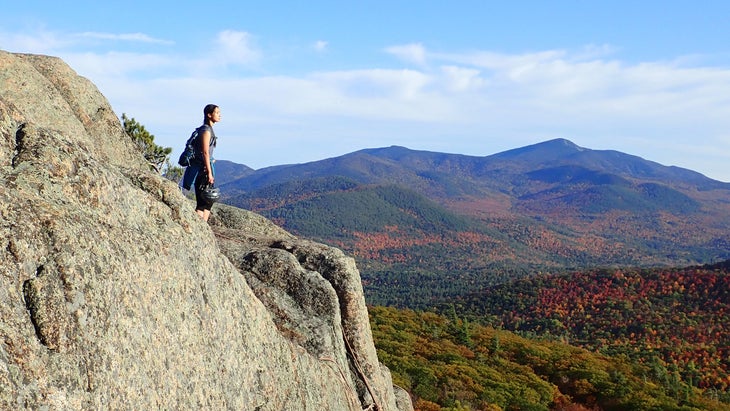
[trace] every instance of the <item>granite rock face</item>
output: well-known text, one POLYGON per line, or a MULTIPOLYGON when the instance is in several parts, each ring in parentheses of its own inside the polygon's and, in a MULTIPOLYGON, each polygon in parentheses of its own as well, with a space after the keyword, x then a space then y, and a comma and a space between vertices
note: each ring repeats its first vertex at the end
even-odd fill
POLYGON ((388 370, 379 364, 373 344, 360 279, 354 260, 335 248, 296 238, 257 214, 217 205, 210 226, 199 219, 177 186, 152 172, 123 130, 116 115, 96 87, 57 58, 0 52, 0 409, 94 409, 379 410, 413 409, 405 393, 393 387, 388 370))

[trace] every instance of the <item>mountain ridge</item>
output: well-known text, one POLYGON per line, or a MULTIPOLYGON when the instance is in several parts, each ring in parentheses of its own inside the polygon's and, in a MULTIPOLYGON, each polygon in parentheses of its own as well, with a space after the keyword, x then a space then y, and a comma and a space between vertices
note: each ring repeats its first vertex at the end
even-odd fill
MULTIPOLYGON (((597 195, 605 200, 607 196, 620 196, 616 190, 592 190, 587 188, 615 186, 630 191, 626 205, 618 208, 634 207, 637 213, 647 203, 649 211, 664 209, 662 203, 654 199, 659 190, 688 203, 701 196, 697 193, 718 190, 720 198, 727 198, 730 191, 730 184, 712 179, 694 171, 674 166, 667 166, 632 155, 612 150, 594 150, 581 147, 565 139, 555 139, 483 157, 415 150, 397 146, 359 150, 345 155, 307 163, 277 166, 254 171, 243 165, 245 175, 239 178, 219 177, 220 185, 228 200, 260 188, 286 182, 312 180, 336 176, 350 180, 357 185, 388 184, 401 185, 422 194, 443 205, 472 198, 497 198, 501 193, 512 197, 511 207, 556 193, 576 195, 576 188, 586 188, 581 196, 586 198, 597 195)), ((228 168, 233 169, 235 163, 227 162, 228 168)))
POLYGON ((696 184, 701 183, 711 188, 730 189, 730 183, 712 179, 696 171, 676 166, 668 166, 633 155, 614 150, 597 150, 581 147, 566 139, 558 138, 485 156, 477 156, 410 149, 402 146, 394 146, 362 149, 339 156, 305 163, 277 165, 255 170, 244 165, 224 160, 220 162, 232 168, 237 166, 247 170, 240 178, 225 177, 222 185, 234 188, 244 180, 252 178, 252 182, 243 186, 250 187, 293 179, 292 175, 296 173, 299 179, 320 177, 327 173, 353 177, 361 183, 383 182, 375 177, 383 177, 382 169, 376 169, 367 174, 361 167, 394 167, 398 165, 404 169, 415 173, 430 170, 440 170, 444 171, 460 169, 474 175, 479 176, 489 171, 497 173, 507 166, 518 167, 520 171, 538 164, 542 167, 572 164, 639 178, 654 178, 665 181, 671 178, 678 178, 696 184))
POLYGON ((486 284, 504 279, 506 270, 514 276, 528 276, 531 272, 597 266, 679 266, 717 262, 730 257, 730 184, 714 180, 694 171, 665 165, 614 150, 597 150, 581 147, 566 139, 555 139, 482 157, 417 150, 399 146, 363 149, 340 156, 303 164, 296 164, 256 170, 243 178, 220 182, 225 202, 264 214, 291 231, 336 244, 361 259, 363 277, 371 284, 381 284, 384 277, 396 282, 397 273, 410 277, 408 288, 420 282, 438 288, 437 279, 463 276, 486 284), (469 227, 445 224, 429 229, 415 222, 419 215, 441 215, 444 221, 455 221, 449 214, 469 219, 469 227), (411 198, 418 207, 402 207, 392 202, 396 197, 411 198), (376 210, 390 210, 382 220, 376 210), (418 261, 429 263, 419 269, 418 261), (489 265, 477 260, 489 258, 489 265))

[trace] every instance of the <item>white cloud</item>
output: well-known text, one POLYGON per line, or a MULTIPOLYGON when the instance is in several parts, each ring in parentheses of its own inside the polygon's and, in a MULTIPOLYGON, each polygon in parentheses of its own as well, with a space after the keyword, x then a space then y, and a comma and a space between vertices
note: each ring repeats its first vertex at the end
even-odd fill
POLYGON ((172 41, 155 38, 143 33, 119 33, 121 34, 114 33, 92 32, 85 32, 77 34, 77 36, 85 38, 104 40, 121 41, 148 43, 167 45, 171 45, 175 43, 172 41))
POLYGON ((67 33, 39 30, 32 34, 16 33, 6 33, 0 32, 0 48, 10 51, 43 54, 59 54, 65 51, 77 49, 86 49, 93 44, 98 47, 99 41, 112 42, 145 43, 163 45, 174 45, 172 41, 155 38, 143 33, 115 33, 93 32, 67 33))
MULTIPOLYGON (((666 164, 680 165, 730 182, 726 164, 730 161, 730 115, 730 68, 703 66, 699 58, 635 63, 620 61, 611 46, 588 46, 580 51, 546 50, 530 53, 497 53, 483 50, 469 53, 433 52, 417 43, 386 48, 388 53, 404 62, 401 69, 371 67, 281 75, 268 66, 265 71, 273 74, 233 73, 226 67, 262 65, 267 61, 248 32, 227 30, 216 36, 215 60, 190 54, 172 55, 168 47, 159 53, 73 52, 79 39, 47 32, 32 36, 0 34, 0 47, 8 50, 52 54, 62 57, 78 72, 94 81, 118 111, 135 117, 160 139, 160 144, 178 149, 189 128, 200 122, 202 106, 211 101, 222 106, 223 116, 219 134, 229 137, 217 155, 255 167, 292 162, 308 161, 369 147, 398 144, 415 148, 483 155, 555 137, 570 138, 583 147, 624 151, 666 164)), ((146 41, 141 34, 126 41, 146 41)), ((323 40, 318 46, 325 50, 328 46, 323 40)))
POLYGON ((368 69, 317 73, 312 78, 321 82, 329 88, 337 88, 342 94, 365 98, 380 97, 407 100, 411 100, 421 97, 426 87, 432 80, 431 76, 415 70, 400 70, 368 69))
MULTIPOLYGON (((620 150, 666 164, 678 165, 707 173, 717 173, 730 158, 724 154, 710 162, 703 153, 688 149, 700 135, 705 145, 730 154, 726 130, 730 128, 730 69, 679 66, 674 63, 647 63, 630 65, 619 61, 585 60, 565 51, 554 50, 530 54, 482 53, 431 57, 439 69, 367 69, 318 72, 300 76, 255 76, 244 78, 171 78, 127 99, 125 104, 167 105, 165 115, 174 116, 175 105, 183 103, 194 107, 193 119, 197 120, 201 95, 223 106, 224 120, 220 126, 231 134, 255 132, 264 139, 230 144, 226 158, 256 166, 312 160, 366 147, 400 144, 415 148, 483 155, 555 137, 566 137, 585 147, 620 150)), ((730 174, 712 174, 714 178, 730 181, 730 174)))
POLYGON ((226 30, 219 33, 217 38, 218 52, 215 57, 225 64, 230 64, 249 65, 258 62, 261 56, 260 51, 253 45, 253 37, 247 32, 231 30, 226 30))
POLYGON ((608 44, 598 45, 590 44, 585 46, 580 50, 571 56, 573 61, 577 61, 594 60, 609 56, 614 55, 620 50, 613 46, 608 44))
POLYGON ((318 40, 313 45, 314 50, 318 52, 322 52, 326 51, 328 47, 328 41, 318 40))
POLYGON ((457 92, 472 91, 477 91, 486 85, 486 81, 480 77, 480 70, 455 66, 443 66, 441 69, 445 78, 445 82, 444 86, 446 90, 457 92))
POLYGON ((75 42, 70 39, 48 31, 40 31, 33 34, 15 33, 8 33, 0 31, 0 49, 12 52, 18 52, 42 54, 49 54, 68 47, 75 42))
POLYGON ((392 46, 385 49, 386 52, 393 55, 406 62, 422 65, 426 64, 427 56, 425 47, 421 44, 415 43, 412 44, 392 46))
POLYGON ((438 61, 445 61, 463 65, 498 71, 509 71, 520 68, 527 68, 553 61, 559 61, 567 56, 567 52, 562 50, 549 50, 540 52, 517 54, 509 54, 486 51, 478 51, 466 53, 428 53, 431 58, 438 61))
POLYGON ((63 58, 70 65, 78 72, 88 77, 95 79, 107 78, 112 79, 121 79, 139 74, 146 75, 150 72, 163 70, 169 73, 172 70, 179 64, 178 60, 173 57, 159 54, 149 53, 116 52, 112 51, 103 54, 91 53, 92 52, 80 53, 64 53, 63 58))

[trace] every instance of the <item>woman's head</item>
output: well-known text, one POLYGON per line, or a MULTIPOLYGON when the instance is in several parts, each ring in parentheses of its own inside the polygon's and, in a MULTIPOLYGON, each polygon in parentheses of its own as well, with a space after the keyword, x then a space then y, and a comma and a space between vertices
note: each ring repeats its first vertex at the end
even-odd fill
POLYGON ((213 104, 209 104, 204 107, 203 113, 204 111, 204 123, 208 124, 209 123, 215 123, 220 121, 220 111, 219 106, 213 104))

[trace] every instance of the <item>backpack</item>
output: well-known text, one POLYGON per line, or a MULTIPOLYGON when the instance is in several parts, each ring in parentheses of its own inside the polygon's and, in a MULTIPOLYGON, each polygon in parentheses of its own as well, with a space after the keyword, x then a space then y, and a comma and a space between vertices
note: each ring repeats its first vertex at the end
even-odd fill
POLYGON ((196 128, 186 142, 185 147, 178 160, 178 164, 183 167, 187 167, 192 165, 197 162, 198 164, 203 159, 196 158, 196 154, 197 150, 196 149, 198 134, 198 129, 196 128))

